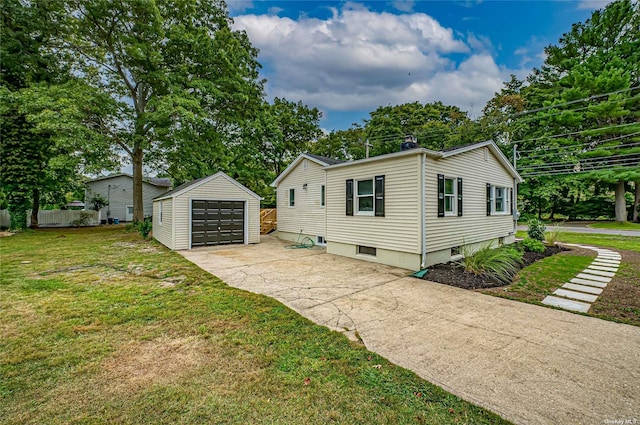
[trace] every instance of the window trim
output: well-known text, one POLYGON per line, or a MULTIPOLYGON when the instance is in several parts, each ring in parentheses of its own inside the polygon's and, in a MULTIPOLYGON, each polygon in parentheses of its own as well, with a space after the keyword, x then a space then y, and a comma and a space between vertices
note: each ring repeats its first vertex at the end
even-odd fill
POLYGON ((493 215, 498 216, 511 215, 513 214, 511 210, 512 204, 511 195, 512 197, 512 188, 507 186, 495 185, 487 184, 487 216, 493 215), (503 209, 499 211, 497 209, 497 202, 498 198, 497 194, 498 190, 496 189, 503 189, 503 193, 501 198, 503 202, 503 209))
POLYGON ((320 192, 320 208, 325 208, 326 204, 326 187, 325 185, 321 185, 320 192))
POLYGON ((354 215, 369 216, 375 216, 375 178, 367 178, 365 179, 359 179, 355 181, 354 200, 355 206, 354 215), (371 183, 371 194, 363 195, 359 195, 358 187, 360 182, 364 182, 369 180, 371 183), (360 204, 359 202, 360 198, 371 198, 372 204, 372 211, 359 211, 360 204))
POLYGON ((444 176, 444 186, 443 190, 444 198, 444 216, 458 216, 458 189, 457 187, 458 183, 457 178, 444 176), (449 194, 446 193, 446 181, 449 180, 452 182, 453 193, 449 194), (451 198, 451 202, 452 210, 448 212, 446 208, 447 201, 446 203, 448 197, 451 198))
POLYGON ((288 191, 288 207, 291 208, 295 208, 295 188, 289 188, 288 191))

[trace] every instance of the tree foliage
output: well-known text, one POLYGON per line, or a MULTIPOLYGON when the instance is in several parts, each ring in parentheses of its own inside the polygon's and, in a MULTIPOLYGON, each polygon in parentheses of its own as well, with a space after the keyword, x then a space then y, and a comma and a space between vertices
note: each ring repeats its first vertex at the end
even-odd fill
MULTIPOLYGON (((105 124, 113 142, 113 149, 121 151, 129 157, 133 166, 133 192, 134 220, 141 221, 143 217, 142 198, 143 167, 148 158, 150 164, 160 169, 167 167, 166 160, 182 151, 206 155, 212 151, 223 154, 228 145, 245 142, 245 129, 261 101, 262 83, 258 78, 257 51, 251 45, 245 33, 232 30, 225 2, 218 0, 189 0, 155 1, 127 0, 116 2, 97 0, 65 1, 64 34, 59 40, 58 50, 65 53, 73 68, 87 83, 100 90, 119 105, 119 119, 105 124)), ((215 155, 215 161, 224 161, 224 155, 215 155)))

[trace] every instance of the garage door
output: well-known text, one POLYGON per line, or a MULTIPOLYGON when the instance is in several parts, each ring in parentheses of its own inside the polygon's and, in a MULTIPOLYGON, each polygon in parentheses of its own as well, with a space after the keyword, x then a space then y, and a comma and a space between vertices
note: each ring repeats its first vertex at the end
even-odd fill
POLYGON ((240 243, 244 243, 244 202, 240 201, 224 201, 192 200, 192 228, 191 243, 192 247, 201 246, 240 243))

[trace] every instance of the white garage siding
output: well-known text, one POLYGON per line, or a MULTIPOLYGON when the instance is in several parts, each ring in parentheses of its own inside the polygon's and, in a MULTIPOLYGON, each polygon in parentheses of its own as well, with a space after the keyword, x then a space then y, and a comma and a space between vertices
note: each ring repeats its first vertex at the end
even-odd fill
POLYGON ((160 242, 171 249, 173 249, 173 198, 153 202, 153 237, 160 242))

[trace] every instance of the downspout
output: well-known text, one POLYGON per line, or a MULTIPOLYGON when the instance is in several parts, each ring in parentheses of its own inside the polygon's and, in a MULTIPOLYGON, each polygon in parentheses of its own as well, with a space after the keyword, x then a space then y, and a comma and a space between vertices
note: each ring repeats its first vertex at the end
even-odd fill
POLYGON ((421 155, 421 172, 420 211, 421 235, 422 254, 421 270, 426 268, 426 215, 425 209, 426 191, 425 183, 426 185, 426 154, 424 151, 421 155))

